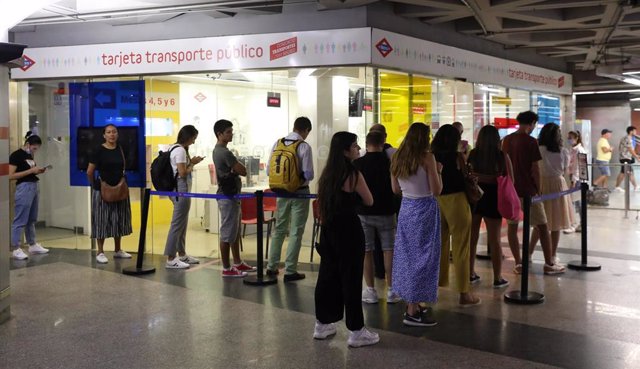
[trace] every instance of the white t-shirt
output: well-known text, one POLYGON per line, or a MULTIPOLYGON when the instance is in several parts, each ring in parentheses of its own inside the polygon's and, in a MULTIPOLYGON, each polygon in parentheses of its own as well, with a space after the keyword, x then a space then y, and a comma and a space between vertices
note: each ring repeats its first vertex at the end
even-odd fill
POLYGON ((170 162, 173 170, 176 175, 178 171, 177 166, 178 163, 182 163, 187 164, 188 162, 186 150, 181 146, 178 144, 173 144, 169 149, 169 150, 173 149, 170 154, 170 162), (172 148, 177 147, 174 149, 172 148))
POLYGON ((569 164, 570 156, 568 150, 561 148, 561 152, 551 152, 547 150, 546 146, 539 146, 540 153, 542 158, 542 167, 541 173, 543 177, 558 177, 563 176, 565 171, 569 164))

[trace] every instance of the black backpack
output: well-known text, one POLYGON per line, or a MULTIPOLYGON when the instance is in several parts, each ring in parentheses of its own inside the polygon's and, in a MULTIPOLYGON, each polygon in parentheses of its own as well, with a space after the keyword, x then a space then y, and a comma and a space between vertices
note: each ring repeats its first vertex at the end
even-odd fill
POLYGON ((174 191, 177 187, 177 178, 178 174, 173 171, 170 160, 170 153, 180 145, 176 145, 166 152, 161 151, 151 164, 150 172, 152 184, 157 191, 174 191))

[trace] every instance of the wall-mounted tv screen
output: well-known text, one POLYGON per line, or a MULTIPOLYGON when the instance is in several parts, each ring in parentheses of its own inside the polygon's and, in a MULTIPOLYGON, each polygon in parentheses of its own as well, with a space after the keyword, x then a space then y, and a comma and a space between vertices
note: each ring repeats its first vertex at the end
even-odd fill
MULTIPOLYGON (((90 159, 94 153, 104 142, 103 131, 103 127, 79 127, 77 133, 77 170, 86 171, 90 159)), ((138 170, 138 127, 118 127, 118 144, 122 146, 125 154, 126 170, 138 170)))

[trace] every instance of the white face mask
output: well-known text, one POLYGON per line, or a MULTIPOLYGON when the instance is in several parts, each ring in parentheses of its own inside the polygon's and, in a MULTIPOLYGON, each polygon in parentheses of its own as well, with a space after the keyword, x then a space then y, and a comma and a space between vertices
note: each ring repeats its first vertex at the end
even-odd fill
POLYGON ((24 151, 28 154, 32 154, 31 150, 29 146, 28 145, 25 149, 24 147, 24 151))

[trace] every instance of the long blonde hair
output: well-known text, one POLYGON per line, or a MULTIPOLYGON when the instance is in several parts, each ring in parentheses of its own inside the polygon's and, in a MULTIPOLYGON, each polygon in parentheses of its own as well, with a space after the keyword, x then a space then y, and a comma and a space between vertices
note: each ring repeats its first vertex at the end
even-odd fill
POLYGON ((423 123, 417 122, 411 125, 406 135, 399 148, 393 156, 391 164, 391 174, 397 178, 406 178, 416 173, 430 147, 429 141, 430 133, 430 127, 423 123))

